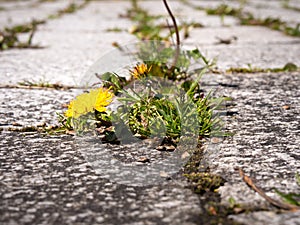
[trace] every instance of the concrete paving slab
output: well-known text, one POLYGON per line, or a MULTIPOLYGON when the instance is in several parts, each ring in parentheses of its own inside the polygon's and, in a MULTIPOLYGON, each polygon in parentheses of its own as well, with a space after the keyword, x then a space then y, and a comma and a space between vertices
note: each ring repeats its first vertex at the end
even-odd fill
POLYGON ((190 45, 195 44, 195 45, 199 44, 203 46, 219 44, 219 39, 232 40, 229 46, 239 46, 256 45, 260 45, 285 44, 289 44, 300 45, 300 38, 287 36, 280 32, 268 29, 268 28, 257 26, 231 26, 227 27, 208 27, 193 29, 190 31, 190 35, 183 43, 190 45), (232 39, 232 37, 236 37, 236 40, 232 39))
POLYGON ((263 19, 270 18, 278 18, 282 21, 293 27, 300 23, 299 12, 281 7, 276 6, 274 7, 269 3, 261 5, 263 4, 246 5, 243 10, 249 12, 253 14, 255 18, 259 18, 263 19))
POLYGON ((62 113, 64 109, 63 104, 67 104, 75 95, 75 91, 69 90, 70 91, 52 90, 42 90, 20 89, 12 89, 0 88, 0 128, 11 128, 13 127, 17 128, 31 126, 36 126, 45 123, 46 126, 53 125, 58 125, 58 118, 55 112, 62 113))
POLYGON ((30 23, 33 19, 38 20, 43 20, 48 19, 48 15, 49 16, 68 6, 69 2, 67 1, 60 1, 46 2, 42 3, 38 1, 26 1, 20 2, 22 1, 4 2, 0 1, 0 7, 4 7, 4 10, 0 10, 0 28, 1 30, 6 27, 9 27, 26 23, 30 23))
POLYGON ((300 2, 296 0, 290 0, 288 5, 292 7, 293 7, 297 8, 294 10, 299 11, 300 7, 300 2))
MULTIPOLYGON (((223 204, 229 204, 228 198, 233 197, 238 204, 265 207, 269 204, 255 192, 251 190, 242 180, 236 168, 242 168, 248 175, 252 177, 258 186, 265 190, 268 195, 276 199, 280 199, 273 189, 275 188, 285 193, 289 192, 300 193, 300 188, 296 183, 295 174, 300 171, 299 156, 300 158, 299 106, 299 96, 300 74, 298 73, 248 75, 220 76, 217 79, 226 86, 221 92, 227 96, 233 97, 236 104, 232 110, 238 113, 231 117, 226 117, 226 129, 234 133, 234 136, 230 138, 225 138, 224 142, 214 148, 210 147, 207 151, 205 157, 212 171, 218 173, 223 176, 227 181, 224 186, 219 188, 223 204)), ((262 224, 259 218, 264 217, 264 221, 270 221, 268 214, 263 213, 256 213, 251 216, 252 220, 247 220, 247 215, 235 216, 233 217, 246 224, 262 224), (255 215, 261 215, 254 221, 255 215)), ((284 222, 285 214, 275 216, 274 220, 284 222)), ((292 219, 299 214, 290 214, 292 219)))
POLYGON ((0 132, 1 141, 0 156, 1 161, 0 174, 0 197, 1 201, 0 212, 0 224, 124 224, 197 224, 197 221, 201 221, 199 199, 192 191, 186 188, 176 181, 167 181, 159 185, 144 187, 131 187, 114 183, 97 175, 87 164, 74 144, 73 138, 69 136, 42 136, 36 133, 30 133, 0 132))
MULTIPOLYGON (((242 8, 244 12, 250 12, 256 18, 264 19, 269 17, 272 18, 278 18, 283 21, 292 26, 297 25, 300 21, 299 16, 299 12, 295 10, 289 9, 284 8, 282 1, 267 1, 251 0, 244 4, 238 1, 188 1, 194 6, 205 8, 215 8, 222 4, 225 4, 235 8, 242 8)), ((293 7, 294 2, 291 2, 293 7)))
POLYGON ((115 7, 116 2, 91 2, 86 8, 72 15, 68 15, 63 17, 58 20, 50 20, 44 25, 40 26, 33 40, 34 44, 46 47, 42 49, 36 49, 12 50, 1 52, 0 75, 2 84, 14 84, 25 79, 29 79, 35 81, 46 81, 52 83, 60 83, 68 85, 80 85, 80 81, 90 66, 108 51, 116 49, 112 45, 113 42, 117 42, 126 43, 136 41, 135 37, 126 32, 118 33, 106 32, 105 30, 115 26, 128 27, 128 20, 119 18, 119 12, 124 12, 129 5, 129 2, 118 2, 118 8, 115 7), (113 9, 116 13, 110 13, 113 9))
POLYGON ((0 1, 0 3, 2 10, 12 10, 20 8, 30 8, 33 4, 37 4, 38 2, 38 0, 34 0, 20 1, 16 1, 18 0, 14 1, 13 0, 11 1, 0 1))
POLYGON ((256 213, 251 213, 247 215, 245 214, 244 214, 240 216, 229 216, 237 221, 243 222, 246 221, 250 224, 257 225, 263 225, 268 224, 271 222, 272 225, 299 225, 300 223, 300 219, 299 221, 300 216, 300 212, 291 213, 287 213, 279 216, 276 213, 272 212, 254 212, 256 213))
POLYGON ((223 70, 233 67, 244 67, 248 68, 249 63, 252 67, 267 68, 278 68, 283 67, 286 63, 291 62, 297 65, 300 65, 300 43, 299 38, 291 37, 285 35, 280 32, 271 30, 264 27, 242 26, 235 26, 233 27, 209 28, 204 28, 194 29, 190 31, 190 37, 184 40, 185 45, 191 47, 198 46, 203 53, 210 59, 214 58, 218 58, 217 65, 218 67, 223 70), (228 45, 224 44, 219 44, 220 39, 227 40, 231 40, 231 44, 228 45), (232 39, 236 36, 236 40, 232 39))
POLYGON ((204 1, 192 0, 187 1, 192 4, 190 5, 193 6, 200 8, 215 8, 222 4, 230 5, 230 6, 234 7, 239 8, 243 3, 239 1, 221 0, 216 0, 204 1))
POLYGON ((300 65, 299 56, 300 45, 290 44, 282 44, 258 45, 248 45, 240 47, 238 46, 225 46, 221 45, 214 47, 206 46, 200 49, 211 59, 217 56, 217 66, 221 69, 227 69, 231 67, 244 67, 248 68, 248 64, 253 67, 264 68, 281 68, 285 66, 289 62, 300 65))
MULTIPOLYGON (((202 24, 203 26, 216 27, 224 26, 224 24, 228 26, 234 25, 238 25, 238 20, 232 17, 228 16, 225 17, 223 21, 221 20, 220 16, 208 15, 207 16, 205 11, 200 10, 196 10, 189 6, 179 1, 173 1, 170 5, 170 6, 174 13, 179 24, 184 23, 189 23, 196 22, 202 24)), ((167 19, 169 19, 168 16, 167 12, 162 2, 154 1, 144 1, 140 3, 140 5, 143 9, 148 10, 151 15, 163 15, 165 16, 163 23, 167 19)), ((216 3, 220 3, 219 1, 216 3)))

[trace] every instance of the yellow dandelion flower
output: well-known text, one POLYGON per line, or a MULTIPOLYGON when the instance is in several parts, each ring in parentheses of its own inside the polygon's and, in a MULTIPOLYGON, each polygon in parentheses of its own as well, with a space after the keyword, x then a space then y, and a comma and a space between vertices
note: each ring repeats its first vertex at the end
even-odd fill
POLYGON ((152 67, 151 65, 148 69, 148 66, 146 64, 142 63, 143 64, 137 64, 132 71, 130 71, 131 74, 134 78, 139 79, 142 77, 147 75, 147 72, 148 74, 151 70, 151 66, 152 67))
POLYGON ((68 108, 69 109, 65 112, 65 116, 68 117, 73 117, 73 112, 74 100, 73 100, 69 103, 68 108))
POLYGON ((107 89, 100 88, 98 89, 94 89, 92 90, 88 93, 84 93, 76 97, 76 99, 71 101, 65 114, 66 117, 70 117, 77 118, 82 115, 86 114, 86 113, 94 111, 95 109, 100 112, 105 112, 106 110, 105 106, 109 105, 111 102, 113 97, 113 93, 112 93, 107 89))
POLYGON ((109 89, 106 89, 100 88, 99 91, 94 107, 97 111, 101 112, 105 112, 106 110, 106 108, 105 107, 109 105, 112 101, 113 96, 114 96, 112 92, 109 91, 109 89))

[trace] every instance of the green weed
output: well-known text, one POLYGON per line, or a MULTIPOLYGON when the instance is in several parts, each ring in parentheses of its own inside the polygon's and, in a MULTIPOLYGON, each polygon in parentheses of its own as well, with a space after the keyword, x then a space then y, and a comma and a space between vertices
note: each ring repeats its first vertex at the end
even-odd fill
MULTIPOLYGON (((138 6, 137 1, 132 1, 132 8, 128 10, 126 16, 137 23, 131 32, 142 40, 152 39, 156 41, 141 42, 136 46, 138 50, 137 55, 141 62, 130 70, 131 76, 128 80, 116 73, 108 72, 103 74, 95 75, 102 81, 103 87, 108 89, 118 96, 118 101, 123 103, 117 112, 109 112, 101 113, 94 110, 96 118, 92 118, 93 114, 86 114, 84 117, 76 119, 72 122, 80 132, 88 130, 94 126, 98 127, 107 127, 101 131, 105 133, 109 129, 110 140, 115 141, 114 132, 124 134, 123 130, 119 130, 118 126, 110 128, 113 122, 118 124, 118 118, 129 127, 132 133, 146 139, 152 135, 159 135, 155 132, 165 131, 165 138, 171 140, 176 143, 182 135, 183 128, 192 127, 193 124, 184 124, 183 119, 189 117, 191 123, 199 123, 199 130, 193 131, 184 131, 203 136, 207 136, 211 135, 216 131, 220 134, 221 126, 221 121, 213 117, 213 112, 220 104, 222 99, 213 98, 210 94, 206 94, 201 91, 198 83, 203 73, 207 70, 215 67, 215 61, 207 59, 198 49, 190 50, 180 50, 178 46, 171 46, 169 44, 169 36, 161 36, 161 26, 156 24, 156 20, 161 16, 153 16, 138 6), (160 85, 167 83, 171 81, 176 83, 173 88, 181 93, 174 99, 169 98, 168 88, 160 85), (125 90, 124 88, 137 82, 142 86, 141 90, 147 91, 144 93, 139 93, 133 89, 125 90), (202 67, 190 69, 192 65, 202 65, 202 67), (197 76, 196 80, 192 79, 197 76)), ((173 26, 174 31, 170 32, 176 34, 178 45, 180 44, 179 35, 179 30, 174 20, 173 26)), ((169 11, 170 16, 173 17, 172 13, 169 11)), ((87 107, 92 109, 92 106, 87 107)))
POLYGON ((113 28, 109 28, 105 30, 108 32, 120 32, 125 31, 121 28, 115 27, 113 28))
POLYGON ((268 17, 264 19, 260 18, 256 18, 253 14, 249 12, 245 12, 243 9, 243 5, 242 3, 240 8, 235 8, 225 4, 220 4, 220 5, 214 8, 208 8, 204 9, 207 13, 209 15, 219 15, 223 18, 225 16, 233 16, 239 19, 240 20, 240 24, 244 25, 263 26, 268 27, 268 28, 280 31, 288 35, 293 36, 300 37, 300 24, 298 24, 294 27, 289 26, 286 22, 282 21, 280 18, 268 17))
POLYGON ((57 83, 52 83, 45 81, 39 81, 37 82, 33 81, 25 80, 23 81, 18 82, 19 87, 37 88, 41 88, 58 89, 58 90, 65 89, 63 90, 69 89, 74 87, 62 85, 57 83))
POLYGON ((78 4, 74 2, 72 2, 69 4, 64 8, 60 10, 54 14, 48 16, 49 19, 56 19, 61 17, 66 14, 70 14, 74 13, 79 10, 85 7, 89 2, 89 0, 85 0, 83 3, 79 4, 78 4))
POLYGON ((249 63, 248 67, 233 68, 233 67, 226 70, 226 73, 266 73, 270 72, 274 73, 283 72, 291 72, 298 71, 299 69, 299 67, 293 63, 288 63, 283 66, 284 67, 274 68, 264 68, 252 67, 249 63))
POLYGON ((169 36, 165 37, 164 37, 160 35, 161 28, 156 24, 156 20, 162 17, 160 16, 154 16, 149 14, 148 11, 142 9, 142 8, 138 7, 136 2, 134 2, 132 8, 127 11, 127 15, 126 16, 136 23, 129 31, 140 39, 145 40, 167 40, 169 36))
POLYGON ((234 8, 225 4, 221 4, 215 8, 209 8, 205 9, 206 13, 209 15, 210 15, 231 16, 239 17, 242 12, 242 10, 241 8, 237 9, 234 8))
POLYGON ((45 21, 41 20, 38 21, 34 20, 30 23, 21 25, 17 25, 10 28, 6 27, 3 31, 0 31, 0 50, 4 50, 12 48, 38 48, 40 47, 36 45, 32 45, 32 40, 35 33, 38 25, 41 24, 45 23, 45 21), (17 35, 21 33, 29 33, 28 40, 25 42, 20 42, 17 35))

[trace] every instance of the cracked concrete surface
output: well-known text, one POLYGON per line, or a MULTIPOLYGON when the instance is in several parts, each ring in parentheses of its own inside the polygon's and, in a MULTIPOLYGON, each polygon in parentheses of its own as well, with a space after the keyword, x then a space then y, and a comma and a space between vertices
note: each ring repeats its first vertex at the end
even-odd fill
MULTIPOLYGON (((179 175, 165 181, 145 187, 135 187, 118 184, 106 178, 104 174, 98 174, 85 160, 73 137, 66 135, 47 135, 34 132, 13 132, 6 130, 10 127, 36 126, 42 123, 49 125, 57 124, 56 112, 62 112, 66 103, 75 96, 78 90, 41 90, 1 88, 0 93, 0 139, 0 224, 202 224, 205 215, 206 197, 197 195, 187 188, 186 180, 179 175)), ((236 112, 224 118, 226 122, 226 130, 235 134, 219 143, 209 143, 204 155, 203 163, 209 167, 212 173, 220 174, 227 182, 219 189, 221 204, 227 205, 230 197, 234 198, 237 203, 257 210, 253 212, 228 216, 233 221, 251 225, 274 224, 279 225, 300 224, 299 212, 283 212, 271 206, 243 182, 235 169, 240 166, 271 197, 279 199, 272 188, 285 192, 300 192, 300 187, 296 185, 295 176, 296 172, 300 173, 300 116, 300 71, 291 72, 252 74, 207 74, 203 79, 203 86, 212 83, 220 94, 233 97, 233 104, 228 107, 228 111, 236 112)), ((24 80, 58 83, 69 85, 79 85, 91 65, 113 49, 112 42, 117 42, 124 45, 136 41, 135 37, 126 31, 134 24, 129 19, 118 17, 130 7, 130 1, 91 1, 86 7, 72 14, 48 21, 39 27, 34 39, 34 43, 46 47, 41 49, 14 49, 0 52, 0 86, 17 83, 24 80), (116 27, 124 29, 121 33, 108 32, 105 30, 116 27)), ((240 26, 235 18, 225 16, 223 23, 219 16, 210 16, 179 1, 169 2, 177 15, 179 21, 194 21, 205 25, 205 28, 195 28, 190 31, 190 36, 182 43, 189 47, 198 46, 209 58, 218 57, 217 65, 221 70, 248 65, 265 68, 281 67, 290 61, 300 66, 300 39, 263 27, 240 26), (229 45, 217 44, 217 37, 228 38, 234 34, 238 39, 229 45)), ((30 21, 32 17, 39 19, 64 7, 66 2, 14 1, 0 1, 0 15, 1 27, 30 21)), ((295 10, 282 8, 280 1, 251 1, 246 4, 246 9, 262 17, 275 15, 291 25, 300 23, 300 18, 295 10)), ((157 1, 145 1, 140 4, 154 14, 166 14, 157 1)), ((207 7, 216 6, 224 1, 190 1, 194 4, 207 7)), ((225 1, 235 6, 239 5, 239 1, 225 1)), ((298 1, 290 1, 291 5, 299 7, 298 1)), ((149 153, 149 157, 158 157, 157 153, 153 154, 149 153)))

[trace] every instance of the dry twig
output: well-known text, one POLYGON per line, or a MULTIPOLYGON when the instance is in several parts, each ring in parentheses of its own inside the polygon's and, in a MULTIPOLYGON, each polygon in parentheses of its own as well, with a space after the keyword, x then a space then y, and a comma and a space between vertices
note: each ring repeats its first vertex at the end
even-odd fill
POLYGON ((249 186, 261 196, 271 204, 279 208, 286 210, 295 211, 300 210, 300 207, 290 204, 281 202, 276 200, 272 198, 267 195, 266 194, 262 189, 256 186, 256 185, 250 177, 244 174, 243 170, 240 168, 238 168, 240 176, 242 177, 244 182, 249 186))

